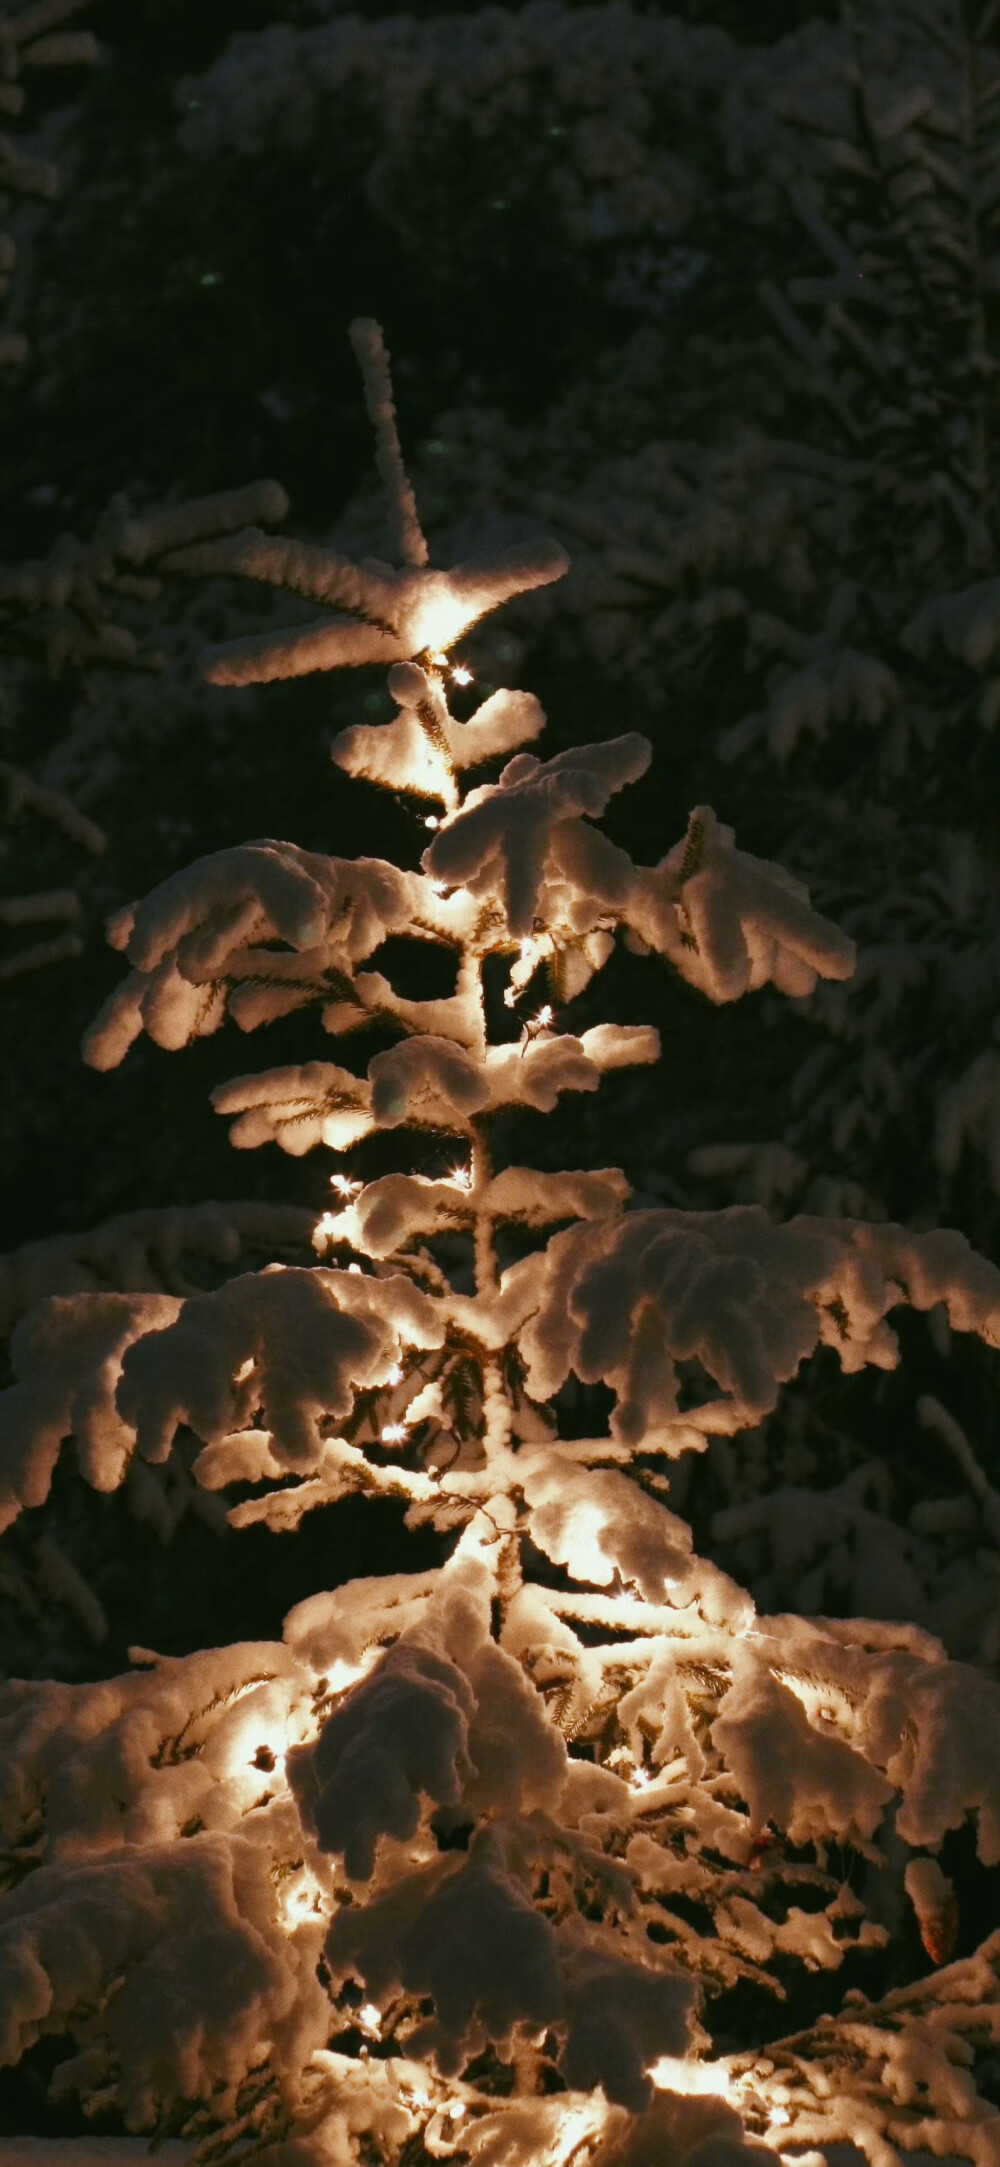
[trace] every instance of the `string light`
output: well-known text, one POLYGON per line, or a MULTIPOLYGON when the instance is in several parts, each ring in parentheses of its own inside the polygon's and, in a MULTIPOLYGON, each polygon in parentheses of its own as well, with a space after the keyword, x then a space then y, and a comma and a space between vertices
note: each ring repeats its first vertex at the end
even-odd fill
POLYGON ((744 2080, 733 2080, 722 2062, 700 2062, 692 2059, 661 2056, 646 2072, 656 2088, 683 2096, 714 2096, 723 2098, 733 2105, 740 2105, 739 2088, 744 2080))
POLYGON ((291 1887, 286 1887, 280 1898, 280 1908, 284 1925, 291 1930, 308 1918, 315 1918, 321 1914, 323 1907, 323 1892, 318 1882, 307 1872, 303 1872, 291 1887))
POLYGON ((473 672, 467 666, 459 664, 452 667, 451 674, 453 681, 460 686, 465 686, 473 681, 473 672))
POLYGON ((354 1180, 342 1173, 338 1173, 330 1176, 330 1186, 340 1195, 350 1201, 360 1192, 362 1185, 360 1181, 354 1180))
POLYGON ((405 1442, 408 1434, 408 1425, 401 1422, 391 1422, 381 1427, 380 1438, 382 1443, 388 1445, 397 1445, 405 1442))
POLYGON ((414 2081, 411 2076, 400 2080, 400 2090, 404 2098, 416 2108, 423 2109, 429 2106, 431 2102, 431 2096, 428 2090, 414 2081))
POLYGON ((554 1011, 550 1004, 546 1004, 524 1024, 521 1045, 522 1054, 538 1035, 547 1030, 554 1020, 554 1011))
POLYGON ((306 1917, 316 1909, 315 1900, 306 1889, 300 1889, 292 1892, 285 1907, 288 1922, 293 1923, 306 1917))
POLYGON ((456 1187, 466 1192, 471 1191, 473 1183, 472 1169, 468 1166, 457 1165, 449 1169, 448 1180, 456 1187))
POLYGON ((424 823, 425 828, 429 830, 437 830, 441 824, 439 816, 435 815, 425 816, 424 823))

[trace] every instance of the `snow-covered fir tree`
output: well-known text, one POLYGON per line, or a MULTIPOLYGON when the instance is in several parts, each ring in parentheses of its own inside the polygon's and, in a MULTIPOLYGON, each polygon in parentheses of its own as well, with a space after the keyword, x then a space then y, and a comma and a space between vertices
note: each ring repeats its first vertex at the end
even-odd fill
POLYGON ((331 1208, 314 1219, 315 1264, 277 1264, 195 1293, 81 1291, 43 1300, 14 1330, 14 1382, 0 1400, 2 1519, 43 1508, 59 1455, 71 1441, 83 1482, 110 1494, 136 1469, 180 1465, 237 1529, 261 1523, 286 1541, 316 1507, 352 1495, 395 1498, 442 1539, 437 1566, 344 1582, 295 1606, 281 1638, 170 1657, 136 1646, 128 1674, 82 1685, 10 1680, 0 1687, 0 2061, 56 2040, 55 2095, 139 2132, 182 2133, 206 2160, 249 2157, 288 2167, 447 2160, 631 2167, 662 2158, 725 2167, 848 2138, 878 2167, 918 2147, 984 2164, 1000 2154, 1000 2112, 975 2077, 1000 2025, 1000 1935, 955 1962, 956 1896, 938 1853, 968 1821, 986 1865, 1000 1862, 1000 1690, 913 1623, 758 1612, 748 1594, 696 1549, 670 1498, 676 1463, 721 1438, 736 1455, 817 1345, 854 1371, 899 1360, 890 1313, 907 1304, 1000 1347, 1000 1273, 957 1234, 815 1215, 775 1225, 760 1208, 634 1208, 617 1167, 551 1173, 495 1161, 496 1116, 514 1107, 547 1115, 618 1067, 657 1061, 657 1034, 644 1025, 572 1027, 571 1006, 622 940, 722 1007, 769 985, 794 998, 851 975, 853 946, 782 868, 746 854, 706 805, 655 865, 638 865, 596 825, 611 797, 648 773, 652 748, 635 733, 539 758, 544 715, 529 692, 498 690, 476 705, 461 643, 488 611, 563 574, 564 552, 545 540, 434 568, 403 465, 381 332, 367 319, 352 326, 389 514, 391 558, 359 561, 251 527, 221 540, 176 534, 164 570, 247 575, 304 599, 322 614, 215 650, 206 672, 221 687, 355 664, 387 664, 392 719, 349 727, 333 744, 338 765, 415 803, 424 847, 418 865, 256 841, 205 857, 114 917, 109 936, 131 967, 88 1034, 88 1060, 113 1067, 141 1031, 175 1049, 233 1019, 245 1032, 314 1004, 341 1057, 240 1076, 214 1093, 237 1147, 334 1152, 331 1208), (932 1969, 878 2001, 855 1983, 839 2011, 788 2037, 779 2005, 810 1972, 860 1979, 910 1906, 932 1969), (450 990, 400 990, 389 959, 400 939, 450 961, 450 990), (771 2022, 742 2040, 712 2015, 744 1991, 774 1998, 771 2022))

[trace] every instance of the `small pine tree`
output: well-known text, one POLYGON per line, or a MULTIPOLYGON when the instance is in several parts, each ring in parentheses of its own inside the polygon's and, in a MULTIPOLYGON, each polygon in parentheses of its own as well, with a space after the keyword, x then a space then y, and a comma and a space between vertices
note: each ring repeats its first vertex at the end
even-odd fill
POLYGON ((543 713, 529 693, 499 690, 461 721, 449 701, 469 673, 452 655, 469 627, 509 597, 560 577, 566 558, 551 542, 434 570, 402 463, 381 333, 369 321, 353 326, 398 562, 361 562, 254 530, 169 551, 169 569, 246 573, 326 606, 318 620, 220 649, 207 664, 216 683, 250 683, 350 663, 387 663, 394 719, 346 730, 333 746, 340 767, 432 808, 419 869, 259 841, 200 860, 111 921, 132 968, 89 1034, 88 1058, 110 1067, 141 1030, 175 1048, 233 1018, 246 1030, 316 1002, 329 1034, 380 1033, 364 1070, 316 1060, 235 1080, 214 1094, 238 1145, 353 1153, 373 1135, 437 1138, 439 1172, 336 1173, 310 1268, 277 1264, 196 1294, 79 1292, 44 1301, 13 1334, 14 1383, 0 1401, 2 1519, 43 1506, 64 1440, 93 1488, 114 1491, 131 1465, 183 1460, 202 1490, 227 1496, 229 1524, 292 1533, 312 1509, 351 1495, 394 1498, 443 1540, 437 1567, 353 1581, 298 1604, 282 1638, 170 1658, 136 1647, 128 1675, 87 1686, 10 1681, 0 1689, 0 2062, 15 2063, 43 2037, 63 2042, 53 2088, 136 2129, 197 2137, 201 2156, 291 2162, 462 2161, 765 2162, 777 2145, 852 2139, 877 2167, 917 2143, 982 2161, 998 2118, 966 2069, 1000 2004, 1000 1935, 945 1970, 787 2040, 724 2053, 708 2028, 719 1994, 772 1993, 882 1948, 905 1889, 935 1965, 954 1951, 956 1898, 936 1856, 947 1832, 974 1816, 982 1859, 1000 1861, 1000 1691, 911 1625, 757 1614, 747 1594, 706 1558, 668 1502, 677 1456, 751 1431, 820 1342, 850 1370, 899 1358, 887 1313, 905 1300, 1000 1345, 1000 1274, 955 1234, 811 1217, 774 1226, 761 1209, 633 1209, 617 1168, 553 1173, 493 1163, 491 1121, 505 1107, 553 1113, 563 1092, 596 1090, 607 1070, 657 1059, 656 1033, 642 1027, 562 1028, 562 1014, 623 937, 721 1005, 769 982, 792 996, 852 970, 852 947, 783 870, 744 854, 706 806, 657 866, 637 866, 592 823, 651 760, 638 734, 537 759, 543 713), (453 990, 420 999, 397 990, 378 952, 398 935, 451 956, 453 990), (466 787, 468 772, 502 757, 499 779, 466 787))

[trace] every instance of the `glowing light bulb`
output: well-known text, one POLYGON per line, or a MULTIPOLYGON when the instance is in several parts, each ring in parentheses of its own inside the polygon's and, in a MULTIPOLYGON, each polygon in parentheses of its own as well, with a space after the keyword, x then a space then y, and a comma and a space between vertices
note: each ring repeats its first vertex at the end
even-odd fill
POLYGON ((285 1926, 292 1930, 306 1919, 315 1919, 321 1914, 323 1891, 311 1875, 305 1873, 283 1892, 280 1902, 281 1915, 285 1926))
POLYGON ((448 659, 447 654, 442 651, 437 651, 430 654, 429 659, 432 665, 438 668, 444 668, 448 666, 448 659))
POLYGON ((346 1199, 350 1200, 361 1191, 362 1184, 341 1173, 330 1176, 330 1186, 346 1199))
POLYGON ((471 1191, 473 1178, 471 1168, 467 1166, 454 1166, 449 1170, 448 1179, 453 1185, 466 1192, 471 1191))
POLYGON ((360 2005, 357 2011, 358 2022, 365 2029, 379 2034, 381 2023, 381 2012, 377 2006, 372 2003, 368 2002, 360 2005))
POLYGON ((438 829, 441 824, 439 816, 433 815, 425 816, 424 823, 425 828, 433 831, 438 829))
POLYGON ((607 1513, 591 1500, 578 1499, 572 1507, 566 1532, 568 1540, 566 1560, 573 1577, 600 1586, 607 1586, 613 1571, 602 1547, 602 1539, 607 1527, 607 1513))
MULTIPOLYGON (((459 664, 452 667, 451 675, 454 682, 463 686, 473 682, 473 672, 467 666, 459 664)), ((455 2108, 451 2112, 456 2113, 455 2108)))
POLYGON ((348 1265, 347 1269, 349 1274, 360 1276, 362 1273, 362 1267, 357 1262, 353 1262, 348 1265))
POLYGON ((646 2072, 655 2087, 684 2096, 704 2095, 721 2097, 735 2104, 739 2103, 736 2086, 723 2065, 667 2056, 662 2056, 646 2072))
POLYGON ((382 1427, 380 1434, 381 1442, 388 1445, 395 1445, 405 1442, 408 1432, 408 1425, 400 1422, 390 1422, 382 1427))

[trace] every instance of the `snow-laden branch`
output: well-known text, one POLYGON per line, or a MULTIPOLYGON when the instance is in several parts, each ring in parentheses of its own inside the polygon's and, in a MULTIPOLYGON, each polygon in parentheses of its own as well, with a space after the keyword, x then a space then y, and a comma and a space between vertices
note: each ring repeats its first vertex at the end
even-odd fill
POLYGON ((270 1271, 238 1277, 217 1291, 181 1301, 168 1296, 103 1294, 50 1298, 16 1326, 10 1349, 16 1382, 2 1397, 0 1445, 0 1511, 4 1524, 46 1497, 61 1442, 73 1434, 83 1475, 99 1491, 117 1487, 134 1450, 153 1463, 167 1459, 179 1423, 186 1423, 208 1445, 247 1425, 250 1414, 259 1409, 269 1429, 272 1458, 285 1467, 312 1466, 322 1449, 322 1420, 336 1421, 352 1412, 356 1390, 382 1384, 397 1364, 402 1343, 416 1348, 440 1345, 446 1322, 432 1301, 403 1276, 378 1282, 378 1296, 362 1275, 277 1266, 270 1271))
POLYGON ((778 1390, 820 1344, 833 1349, 848 1373, 866 1365, 895 1368, 900 1352, 886 1315, 903 1300, 922 1310, 943 1303, 956 1329, 976 1331, 990 1346, 1000 1345, 1000 1273, 954 1232, 914 1233, 902 1227, 801 1217, 775 1226, 758 1206, 709 1213, 646 1209, 609 1224, 571 1227, 508 1274, 534 1311, 520 1339, 532 1395, 546 1400, 572 1370, 585 1381, 612 1383, 618 1396, 611 1432, 634 1447, 655 1437, 665 1448, 677 1423, 719 1433, 754 1423, 777 1402, 778 1390), (718 1392, 681 1416, 678 1363, 695 1363, 718 1392))
POLYGON ((355 563, 332 549, 272 536, 249 526, 230 540, 208 541, 173 550, 164 559, 164 569, 185 574, 243 576, 325 604, 335 613, 286 630, 233 639, 209 651, 204 660, 205 677, 219 685, 265 683, 338 667, 405 662, 446 654, 476 623, 513 596, 542 587, 565 575, 569 561, 557 544, 543 540, 511 546, 444 570, 425 565, 396 570, 379 559, 355 563))

